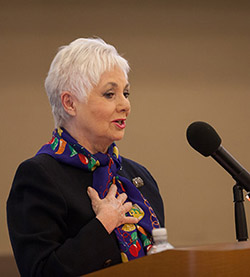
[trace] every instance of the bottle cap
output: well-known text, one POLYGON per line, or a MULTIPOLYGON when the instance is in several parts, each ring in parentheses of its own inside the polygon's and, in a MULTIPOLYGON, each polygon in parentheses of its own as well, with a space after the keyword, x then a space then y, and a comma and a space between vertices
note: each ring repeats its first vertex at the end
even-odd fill
POLYGON ((161 236, 167 236, 167 232, 166 228, 157 228, 152 230, 152 234, 153 238, 161 236))

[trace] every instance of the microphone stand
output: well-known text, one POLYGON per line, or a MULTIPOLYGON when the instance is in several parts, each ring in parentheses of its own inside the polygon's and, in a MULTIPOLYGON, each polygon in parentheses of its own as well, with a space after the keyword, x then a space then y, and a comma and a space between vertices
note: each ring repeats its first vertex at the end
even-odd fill
POLYGON ((245 213, 244 204, 243 190, 242 186, 238 183, 236 183, 236 184, 233 188, 234 202, 235 218, 236 238, 239 241, 247 241, 248 237, 247 225, 245 213))

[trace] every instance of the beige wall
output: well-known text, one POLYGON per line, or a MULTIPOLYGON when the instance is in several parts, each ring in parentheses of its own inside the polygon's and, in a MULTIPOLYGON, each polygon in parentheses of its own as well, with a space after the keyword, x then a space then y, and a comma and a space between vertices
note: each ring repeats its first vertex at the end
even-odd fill
MULTIPOLYGON (((250 8, 243 1, 234 1, 237 5, 226 1, 214 4, 210 0, 204 5, 197 1, 189 5, 173 4, 180 1, 79 1, 9 1, 5 0, 0 3, 0 36, 1 64, 0 68, 1 88, 1 150, 0 235, 0 254, 11 252, 6 223, 5 203, 16 168, 21 161, 35 154, 39 147, 50 138, 53 127, 53 122, 43 84, 49 65, 59 46, 68 43, 78 37, 99 36, 116 47, 129 60, 132 70, 130 74, 132 111, 129 121, 125 139, 119 143, 122 154, 145 165, 157 180, 165 203, 166 223, 169 233, 169 239, 176 246, 235 241, 232 195, 233 179, 210 158, 205 158, 190 148, 185 137, 186 129, 191 122, 198 120, 207 121, 215 127, 223 139, 223 144, 250 171, 250 108, 250 70, 250 8)), ((247 219, 250 215, 250 203, 245 203, 247 219)))

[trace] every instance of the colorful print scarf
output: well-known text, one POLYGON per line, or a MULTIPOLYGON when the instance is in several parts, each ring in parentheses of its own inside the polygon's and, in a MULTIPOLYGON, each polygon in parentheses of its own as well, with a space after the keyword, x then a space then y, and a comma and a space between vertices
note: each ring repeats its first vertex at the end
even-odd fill
POLYGON ((101 199, 105 197, 112 183, 116 184, 117 188, 117 194, 125 192, 128 197, 127 201, 131 201, 133 205, 127 216, 133 216, 141 220, 136 224, 125 224, 118 227, 114 230, 120 246, 122 261, 125 262, 140 257, 145 256, 147 252, 152 246, 151 237, 152 229, 160 227, 159 222, 152 208, 149 203, 135 186, 126 178, 118 175, 117 173, 121 166, 121 156, 119 155, 117 146, 113 143, 109 148, 107 154, 99 153, 93 155, 83 147, 63 128, 59 128, 54 130, 52 139, 39 150, 37 154, 45 153, 50 155, 59 161, 84 170, 93 171, 93 188, 98 192, 101 199))

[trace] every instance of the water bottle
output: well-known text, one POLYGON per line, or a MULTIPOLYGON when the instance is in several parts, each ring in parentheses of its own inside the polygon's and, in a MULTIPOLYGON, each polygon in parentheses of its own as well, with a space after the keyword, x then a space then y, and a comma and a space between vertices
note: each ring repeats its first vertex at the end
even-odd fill
POLYGON ((147 253, 147 255, 149 255, 161 252, 167 250, 175 248, 169 243, 168 244, 167 237, 167 232, 166 228, 158 228, 152 230, 153 242, 154 240, 153 246, 151 247, 147 253))

